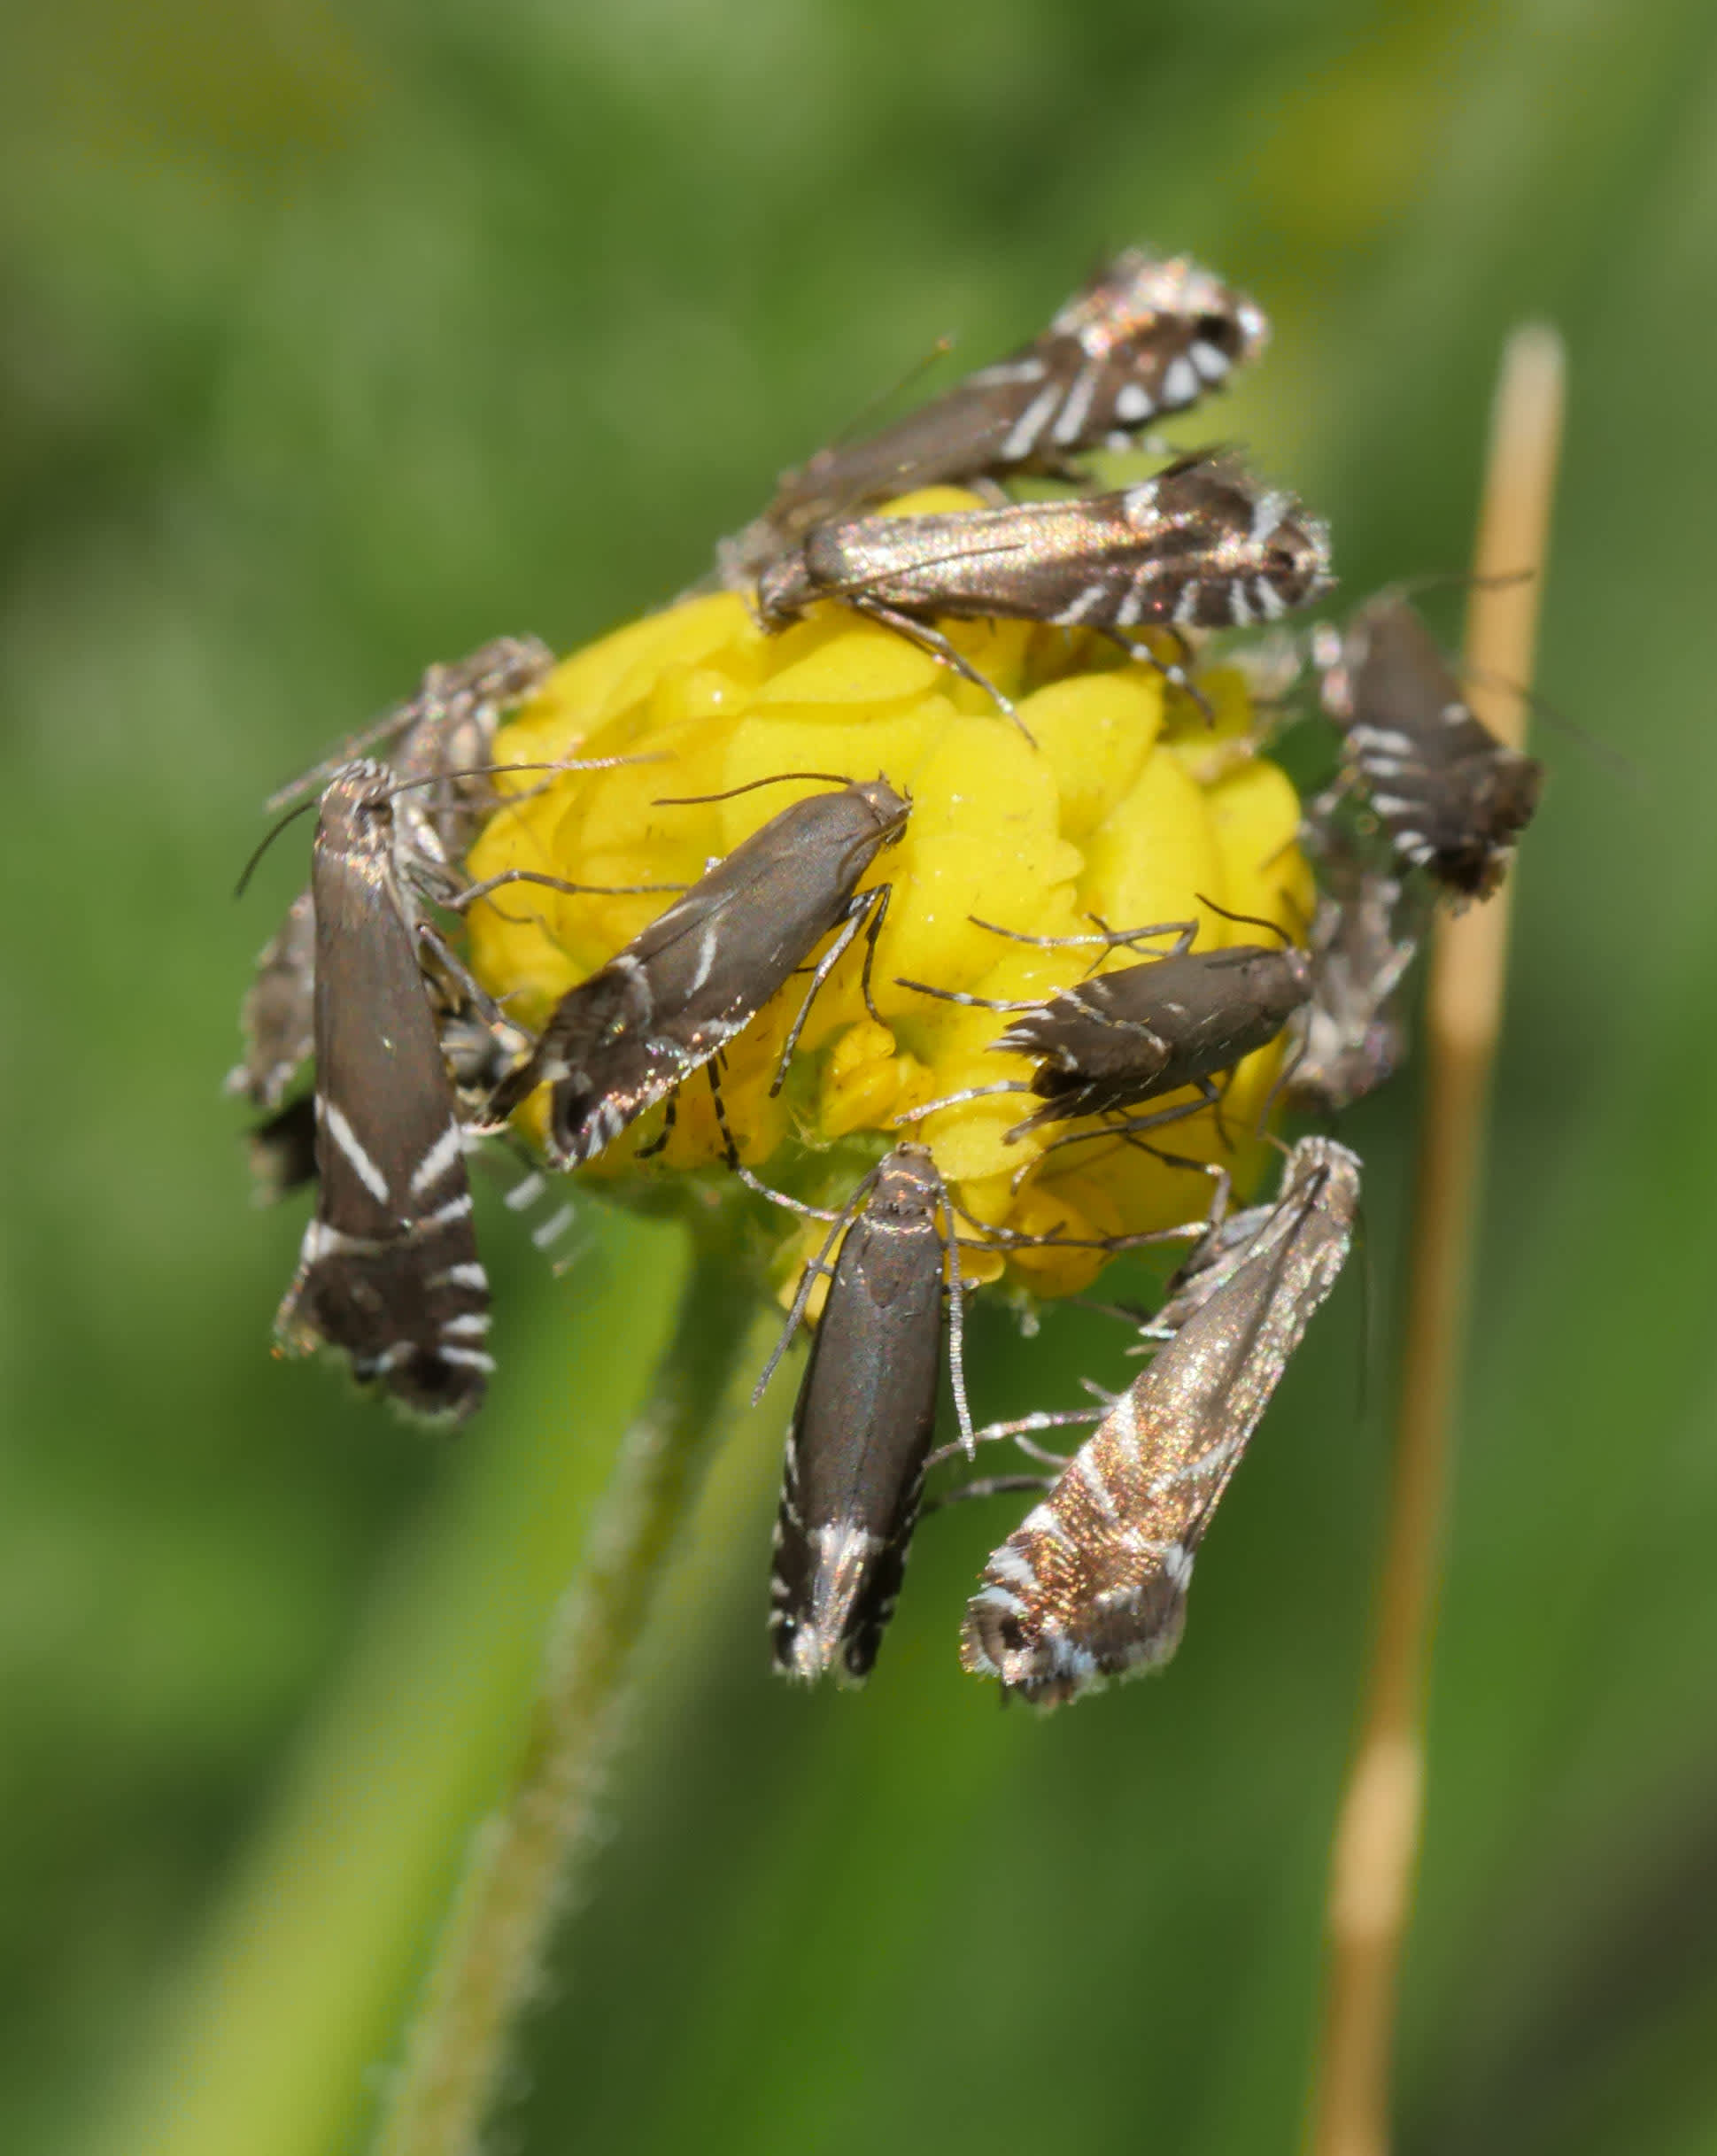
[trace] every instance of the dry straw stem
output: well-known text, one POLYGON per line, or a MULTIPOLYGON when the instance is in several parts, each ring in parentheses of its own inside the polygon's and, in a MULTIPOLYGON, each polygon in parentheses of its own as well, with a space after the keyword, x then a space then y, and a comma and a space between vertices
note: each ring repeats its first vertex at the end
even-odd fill
POLYGON ((509 1797, 479 1828, 375 2143, 375 2156, 475 2156, 509 2063, 518 2022, 542 1990, 547 1950, 593 1838, 604 1784, 626 1732, 632 1664, 677 1531, 693 1500, 710 1433, 725 1410, 731 1378, 747 1341, 755 1302, 749 1276, 724 1242, 700 1248, 688 1279, 677 1324, 648 1403, 625 1437, 582 1568, 553 1619, 523 1755, 509 1797))
MULTIPOLYGON (((1500 1025, 1511 897, 1507 885, 1487 904, 1439 920, 1433 944, 1426 1002, 1426 1102, 1418 1161, 1396 1456, 1364 1723, 1334 1834, 1328 1910, 1328 1967, 1311 2156, 1386 2156, 1389 2146, 1390 2080, 1400 1957, 1411 1905, 1422 1811, 1426 1682, 1458 1384, 1463 1362, 1488 1092, 1500 1025)), ((1526 736, 1527 700, 1508 684, 1529 684, 1562 422, 1564 349, 1554 328, 1529 324, 1510 336, 1500 371, 1475 560, 1477 582, 1469 602, 1466 648, 1473 707, 1498 737, 1519 747, 1526 736)))

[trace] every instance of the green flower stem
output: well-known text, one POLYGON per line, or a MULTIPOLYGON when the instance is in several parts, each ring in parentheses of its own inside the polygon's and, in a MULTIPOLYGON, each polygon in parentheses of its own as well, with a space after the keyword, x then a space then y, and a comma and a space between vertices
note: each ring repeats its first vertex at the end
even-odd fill
MULTIPOLYGON (((93 2098, 92 2156, 322 2156, 353 2146, 375 2112, 375 2062, 390 2057, 456 1882, 472 1824, 503 1801, 535 1694, 548 1620, 595 1531, 616 1452, 672 1335, 691 1256, 684 1234, 667 1225, 610 1213, 567 1306, 514 1341, 502 1329, 507 1378, 488 1413, 448 1451, 438 1486, 380 1570, 344 1663, 282 1772, 278 1792, 176 1980, 138 2005, 132 2063, 93 2098)), ((695 1367, 713 1418, 720 1395, 719 1325, 739 1333, 740 1296, 708 1294, 698 1279, 685 1309, 688 1327, 700 1308, 713 1330, 695 1367)))
POLYGON ((607 1776, 625 1735, 636 1646, 652 1611, 676 1533, 687 1511, 754 1311, 754 1287, 729 1247, 700 1247, 687 1281, 677 1324, 649 1400, 626 1434, 580 1571, 554 1614, 528 1738, 511 1792, 480 1828, 376 2141, 377 2156, 468 2156, 477 2148, 519 2020, 537 1993, 553 1926, 574 1892, 607 1776))

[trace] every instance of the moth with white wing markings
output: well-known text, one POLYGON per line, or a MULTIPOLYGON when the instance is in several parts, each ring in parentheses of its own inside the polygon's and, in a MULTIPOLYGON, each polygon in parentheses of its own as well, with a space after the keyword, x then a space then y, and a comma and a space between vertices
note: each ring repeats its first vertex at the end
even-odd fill
POLYGON ((1004 713, 1012 707, 934 625, 935 619, 1014 619, 1102 631, 1176 681, 1185 677, 1127 633, 1152 627, 1176 630, 1241 627, 1277 620, 1319 597, 1329 586, 1327 531, 1287 491, 1264 489, 1227 456, 1204 451, 1179 460, 1149 480, 1119 491, 971 511, 842 519, 815 527, 795 551, 765 569, 757 584, 757 617, 768 630, 785 629, 817 600, 836 599, 892 628, 986 690, 1004 713))
POLYGON ((321 796, 313 851, 316 1213, 306 1229, 298 1271, 275 1321, 281 1344, 295 1354, 325 1344, 344 1353, 359 1379, 379 1381, 403 1407, 424 1415, 462 1421, 480 1404, 492 1363, 484 1345, 490 1322, 488 1282, 477 1252, 460 1115, 422 968, 419 865, 405 846, 392 801, 397 781, 386 765, 362 760, 335 774, 321 796))
POLYGON ((1321 629, 1316 641, 1326 709, 1342 729, 1355 776, 1403 862, 1423 868, 1437 885, 1458 900, 1488 898, 1499 885, 1518 838, 1535 812, 1545 774, 1538 761, 1498 741, 1474 715, 1438 646, 1409 602, 1399 591, 1385 591, 1361 606, 1342 631, 1321 629))
MULTIPOLYGON (((998 1678, 1006 1691, 1045 1708, 1168 1660, 1179 1640, 1194 1560, 1218 1504, 1307 1325, 1333 1287, 1350 1245, 1358 1204, 1360 1164, 1354 1153, 1326 1138, 1308 1138, 1294 1148, 1280 1194, 1249 1241, 1218 1252, 1173 1337, 1102 1417, 1099 1428, 1069 1457, 1041 1501, 989 1558, 964 1622, 960 1658, 968 1673, 998 1678)), ((1028 1418, 1023 1426, 999 1425, 980 1438, 1088 1416, 1028 1418)))
POLYGON ((803 798, 762 824, 611 960, 561 997, 530 1056, 499 1086, 483 1115, 483 1128, 497 1128, 543 1083, 552 1087, 545 1147, 553 1164, 564 1167, 589 1161, 741 1032, 832 931, 836 939, 816 965, 808 995, 783 1047, 782 1073, 816 991, 865 923, 872 946, 887 900, 887 885, 856 888, 879 853, 901 837, 910 805, 882 777, 803 798))
POLYGON ((1073 459, 1099 448, 1127 450, 1149 421, 1191 407, 1263 349, 1269 326, 1257 305, 1190 260, 1133 247, 1122 251, 1061 309, 1040 336, 1007 358, 976 372, 899 420, 855 441, 831 446, 782 475, 767 511, 719 549, 720 580, 736 590, 795 546, 814 526, 896 495, 940 483, 969 485, 1027 473, 1074 476, 1073 459))
MULTIPOLYGON (((901 1583, 933 1435, 941 1371, 945 1256, 956 1401, 968 1432, 959 1350, 961 1288, 953 1208, 928 1149, 902 1143, 872 1171, 838 1221, 847 1221, 786 1439, 782 1491, 774 1535, 770 1625, 774 1667, 787 1677, 810 1682, 832 1671, 842 1683, 859 1683, 870 1673, 901 1583)), ((808 1271, 794 1318, 824 1261, 808 1271)))
MULTIPOLYGON (((904 979, 898 985, 956 1002, 1019 1015, 993 1046, 997 1050, 1040 1059, 1031 1080, 1003 1080, 944 1096, 911 1110, 913 1121, 985 1094, 1030 1091, 1045 1102, 1006 1134, 1010 1141, 1047 1124, 1095 1116, 1116 1116, 1192 1086, 1212 1105, 1220 1099, 1212 1078, 1275 1038, 1311 991, 1307 954, 1293 947, 1232 946, 1198 954, 1189 949, 1196 924, 1171 923, 1094 936, 1045 939, 1002 931, 1025 942, 1125 943, 1178 929, 1179 939, 1168 952, 1076 985, 1040 1001, 991 999, 904 979)), ((1195 1111, 1195 1103, 1115 1126, 1142 1129, 1195 1111)))
MULTIPOLYGON (((392 742, 388 766, 405 787, 394 811, 400 840, 429 870, 452 872, 468 847, 496 799, 487 771, 498 728, 508 711, 539 688, 553 667, 553 654, 533 637, 497 638, 460 661, 437 663, 427 668, 417 693, 346 743, 342 750, 273 795, 266 806, 271 813, 321 788, 368 749, 392 742)), ((267 1109, 276 1109, 313 1048, 315 930, 312 893, 307 887, 295 898, 280 929, 261 953, 240 1012, 244 1055, 226 1079, 226 1089, 267 1109)))

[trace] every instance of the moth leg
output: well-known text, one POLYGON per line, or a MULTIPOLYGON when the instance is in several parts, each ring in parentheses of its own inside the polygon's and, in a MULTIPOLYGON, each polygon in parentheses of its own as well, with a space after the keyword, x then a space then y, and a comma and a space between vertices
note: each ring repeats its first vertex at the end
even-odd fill
POLYGON ((785 1323, 754 1388, 750 1404, 757 1405, 776 1368, 804 1318, 804 1312, 817 1276, 832 1277, 833 1268, 830 1262, 837 1240, 855 1217, 876 1181, 878 1170, 873 1169, 856 1186, 846 1207, 837 1214, 816 1258, 807 1264, 785 1323))
MULTIPOLYGON (((1178 1240, 1197 1241, 1209 1233, 1211 1224, 1209 1217, 1163 1229, 1104 1237, 1071 1237, 1052 1230, 1027 1233, 987 1224, 957 1206, 954 1209, 971 1225, 986 1231, 986 1240, 973 1247, 994 1248, 1072 1248, 1102 1249, 1114 1253, 1178 1240)), ((1209 1164, 1183 1160, 1180 1156, 1157 1153, 1167 1164, 1205 1169, 1209 1164)))
POLYGON ((1049 1476, 995 1476, 974 1480, 926 1500, 920 1508, 921 1517, 940 1511, 955 1503, 1003 1494, 1030 1492, 1040 1495, 1047 1494, 1053 1485, 1049 1476))
MULTIPOLYGON (((869 913, 886 908, 888 885, 881 885, 857 894, 848 902, 839 934, 813 972, 811 984, 785 1038, 770 1093, 772 1099, 782 1089, 793 1055, 816 997, 832 970, 849 947, 869 913)), ((865 1001, 874 1014, 867 986, 865 1001)))
MULTIPOLYGON (((1050 1152, 1072 1143, 1114 1137, 1134 1145, 1143 1144, 1137 1133, 1199 1114, 1207 1104, 1203 1100, 1183 1103, 1145 1117, 1131 1118, 1084 1131, 1066 1132, 1048 1140, 1037 1156, 1016 1172, 1012 1186, 1017 1190, 1026 1177, 1050 1152)), ((1179 1156, 1162 1156, 1157 1148, 1145 1145, 1141 1148, 1172 1164, 1182 1164, 1179 1156)), ((1006 1135, 1009 1137, 1030 1127, 1031 1118, 1006 1135)))
MULTIPOLYGON (((1059 937, 1045 937, 1009 929, 973 916, 967 916, 972 924, 999 935, 1038 947, 1049 948, 1096 945, 1109 948, 1133 945, 1143 939, 1173 933, 1178 939, 1168 952, 1150 954, 1166 957, 1183 955, 1191 947, 1200 924, 1195 921, 1174 921, 1146 925, 1123 932, 1112 930, 1094 913, 1088 916, 1097 923, 1099 933, 1059 937)), ((1025 1006, 995 1004, 990 1008, 1017 1008, 1025 1006)), ((933 993, 952 992, 925 991, 933 993)))
POLYGON ((1130 659, 1156 671, 1169 685, 1182 692, 1195 703, 1209 726, 1214 726, 1216 715, 1207 699, 1187 673, 1184 661, 1192 657, 1191 650, 1178 630, 1171 630, 1184 657, 1181 662, 1164 662, 1148 644, 1135 641, 1120 630, 1105 627, 1099 631, 1125 653, 1130 659))
MULTIPOLYGON (((1091 1424, 1100 1421, 1108 1410, 1106 1407, 1085 1409, 1034 1412, 1025 1417, 986 1426, 973 1433, 974 1443, 1009 1441, 1040 1463, 1059 1469, 1066 1464, 1066 1457, 1036 1444, 1029 1434, 1038 1431, 1091 1424)), ((932 1452, 925 1462, 927 1469, 966 1455, 963 1444, 944 1445, 932 1452)))
POLYGON ((942 1000, 1004 1014, 1034 1011, 1043 1008, 1045 1001, 1043 997, 1018 1000, 1007 1000, 982 997, 965 992, 950 991, 897 976, 893 985, 942 1000))
POLYGON ((430 923, 420 921, 416 926, 420 944, 427 949, 452 985, 460 991, 482 1023, 517 1055, 535 1046, 533 1036, 502 1009, 430 923))
POLYGON ((871 1020, 880 1025, 885 1024, 874 1003, 871 985, 877 940, 886 916, 892 895, 892 884, 873 887, 872 893, 859 895, 877 897, 865 930, 866 948, 862 966, 861 986, 862 999, 871 1020))
POLYGON ((986 693, 1035 750, 1037 744, 1010 700, 959 651, 941 631, 860 591, 843 594, 847 603, 891 629, 986 693))
POLYGON ((514 867, 498 873, 464 889, 443 901, 452 910, 462 912, 504 885, 523 882, 546 886, 566 894, 626 895, 656 893, 682 894, 692 886, 682 884, 645 884, 628 886, 599 886, 571 882, 547 873, 514 867))
POLYGON ((1255 1138, 1262 1137, 1270 1117, 1279 1100, 1291 1086, 1295 1073, 1310 1049, 1310 1035, 1303 1027, 1299 1033, 1261 1105, 1253 1133, 1255 1138))
POLYGON ((1226 1149, 1231 1152, 1234 1149, 1234 1141, 1226 1124, 1223 1113, 1226 1087, 1218 1089, 1209 1076, 1195 1081, 1204 1101, 1212 1109, 1213 1120, 1219 1141, 1226 1149))
POLYGON ((667 1145, 677 1124, 678 1089, 675 1087, 667 1094, 662 1127, 655 1139, 636 1148, 634 1157, 640 1160, 654 1157, 661 1154, 667 1145))
POLYGON ((763 1183, 739 1158, 737 1145, 727 1120, 724 1099, 717 1070, 723 1057, 719 1055, 705 1066, 710 1087, 713 1109, 723 1146, 726 1165, 746 1186, 767 1200, 802 1216, 831 1222, 838 1218, 839 1214, 829 1209, 810 1206, 763 1183))
POLYGON ((1003 1080, 963 1089, 899 1114, 891 1119, 891 1127, 902 1127, 919 1121, 947 1108, 975 1099, 1006 1093, 1028 1092, 1032 1089, 1025 1080, 1003 1080))

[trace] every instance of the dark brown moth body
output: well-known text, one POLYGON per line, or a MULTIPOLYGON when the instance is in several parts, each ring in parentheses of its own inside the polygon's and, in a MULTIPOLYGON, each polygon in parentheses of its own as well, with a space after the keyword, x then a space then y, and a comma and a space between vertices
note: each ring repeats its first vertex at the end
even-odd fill
POLYGON ((1400 1006, 1402 984, 1418 950, 1423 907, 1395 876, 1368 862, 1346 838, 1327 834, 1319 841, 1316 859, 1320 892, 1307 937, 1311 977, 1311 998, 1292 1019, 1283 1093, 1290 1107, 1316 1113, 1339 1113, 1390 1077, 1405 1051, 1406 1017, 1400 1006))
POLYGON ((1307 954, 1297 949, 1241 945, 1204 953, 1181 952, 1087 979, 1019 1016, 994 1044, 996 1048, 1040 1058, 1029 1088, 1047 1102, 1017 1128, 1024 1132, 1050 1122, 1122 1111, 1193 1085, 1214 1099, 1211 1078, 1274 1039, 1310 993, 1307 954))
MULTIPOLYGON (((437 1011, 437 1027, 444 1063, 452 1083, 462 1121, 470 1119, 529 1043, 527 1037, 497 1014, 484 1016, 459 993, 457 985, 426 975, 424 985, 437 1011)), ((313 1093, 303 1093, 290 1100, 273 1116, 249 1132, 246 1141, 257 1202, 269 1205, 313 1181, 316 1176, 316 1130, 313 1093)), ((314 1042, 306 1043, 306 1055, 314 1042)))
POLYGON ((566 1166, 590 1159, 739 1034, 832 930, 843 930, 833 951, 844 950, 865 916, 884 902, 876 887, 855 896, 856 886, 880 851, 901 837, 909 805, 881 778, 803 799, 769 821, 708 873, 620 954, 561 999, 530 1057, 499 1086, 483 1116, 485 1128, 499 1125, 541 1083, 553 1086, 546 1144, 551 1160, 566 1166))
POLYGON ((1423 868, 1442 888, 1459 899, 1485 899, 1497 887, 1518 837, 1535 812, 1544 775, 1539 761, 1500 743, 1473 713, 1435 643, 1406 599, 1386 591, 1361 607, 1342 636, 1319 632, 1325 707, 1342 729, 1354 770, 1401 859, 1423 868))
MULTIPOLYGON (((428 869, 445 873, 449 892, 457 885, 454 872, 497 797, 483 769, 491 762, 495 735, 507 711, 539 688, 554 664, 552 653, 533 637, 498 638, 460 661, 429 667, 416 696, 398 705, 334 755, 270 798, 270 812, 321 786, 368 747, 391 742, 390 765, 397 782, 406 786, 395 806, 397 838, 428 869)), ((312 1048, 315 925, 309 889, 296 897, 281 929, 261 953, 240 1017, 245 1053, 226 1080, 226 1089, 266 1108, 275 1107, 312 1048)))
POLYGON ((824 451, 782 475, 768 511, 720 549, 721 581, 737 589, 798 544, 813 527, 889 497, 938 483, 969 484, 1027 472, 1068 476, 1078 456, 1098 448, 1127 449, 1148 422, 1190 408, 1262 348, 1269 328, 1257 305, 1184 257, 1169 259, 1129 248, 1063 306, 1039 338, 876 433, 824 451))
POLYGON ((775 1536, 770 1625, 774 1666, 789 1677, 810 1682, 833 1669, 842 1681, 860 1681, 870 1673, 900 1588, 933 1433, 942 1358, 944 1239, 937 1211, 947 1209, 941 1182, 927 1149, 904 1143, 879 1165, 867 1202, 846 1232, 808 1361, 786 1442, 784 1480, 775 1536))
POLYGON ((400 1404, 420 1413, 460 1421, 478 1406, 492 1362, 483 1345, 489 1325, 489 1288, 476 1248, 459 1117, 419 956, 419 910, 390 799, 394 779, 387 766, 360 761, 334 777, 322 796, 313 855, 317 1211, 306 1231, 298 1270, 275 1321, 279 1339, 291 1353, 325 1344, 344 1351, 360 1379, 380 1381, 400 1404))
POLYGON ((1311 1138, 1295 1147, 1280 1196, 1248 1242, 1221 1255, 1217 1277, 1173 1336, 1070 1459, 1043 1499, 986 1562, 982 1588, 969 1603, 962 1641, 962 1666, 1042 1707, 1057 1704, 1102 1683, 1165 1662, 1179 1643, 1194 1559, 1214 1511, 1309 1320, 1329 1292, 1349 1250, 1358 1201, 1360 1162, 1329 1139, 1311 1138))
POLYGON ((1277 620, 1319 595, 1328 584, 1327 532, 1286 491, 1265 490, 1227 458, 1202 453, 1179 460, 1146 483, 1113 493, 933 515, 859 517, 825 523, 810 531, 799 549, 765 571, 758 584, 758 614, 767 628, 784 628, 818 599, 836 599, 925 643, 932 619, 1012 618, 1123 633, 1145 627, 1227 628, 1277 620))

